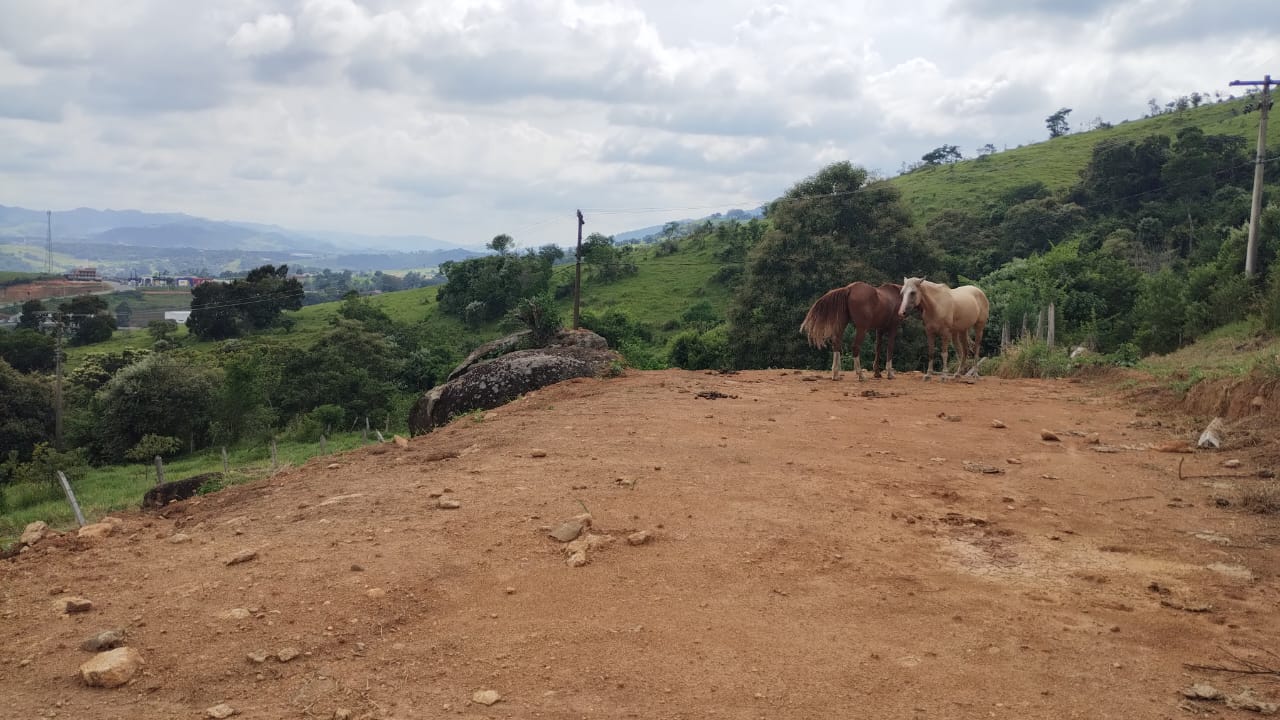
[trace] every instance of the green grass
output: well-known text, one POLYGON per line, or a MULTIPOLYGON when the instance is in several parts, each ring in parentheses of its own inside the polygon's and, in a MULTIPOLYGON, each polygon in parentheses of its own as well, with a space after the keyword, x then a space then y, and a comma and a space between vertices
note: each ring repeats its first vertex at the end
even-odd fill
MULTIPOLYGON (((1260 114, 1256 111, 1245 114, 1241 111, 1247 100, 1240 99, 1139 120, 1121 122, 1111 128, 1067 135, 1035 144, 1007 150, 985 157, 942 166, 927 167, 890 179, 891 183, 900 189, 917 222, 922 225, 944 210, 981 207, 992 198, 1019 186, 1039 181, 1055 192, 1067 188, 1079 181, 1079 174, 1088 164, 1094 146, 1101 142, 1139 141, 1149 135, 1162 134, 1173 138, 1184 126, 1199 126, 1208 134, 1238 135, 1247 139, 1250 158, 1256 143, 1260 114)), ((1280 145, 1280 123, 1272 123, 1268 129, 1268 148, 1280 145)))
POLYGON ((1192 344, 1169 354, 1148 356, 1137 367, 1158 378, 1167 379, 1177 384, 1195 383, 1202 379, 1245 376, 1258 367, 1275 365, 1280 354, 1280 339, 1264 332, 1259 321, 1255 319, 1238 322, 1221 327, 1205 335, 1192 344))
MULTIPOLYGON (((139 507, 144 493, 155 484, 154 465, 136 464, 90 468, 83 477, 69 478, 86 520, 90 522, 114 511, 139 507)), ((39 519, 58 529, 74 528, 74 515, 59 484, 51 483, 45 486, 13 485, 0 488, 10 511, 0 515, 0 545, 6 545, 14 540, 28 523, 39 519)), ((228 484, 236 484, 267 476, 271 471, 270 449, 267 444, 228 449, 231 470, 228 484)), ((203 473, 223 471, 220 449, 211 449, 165 464, 166 480, 172 481, 203 473)), ((300 465, 321 454, 318 443, 277 442, 278 465, 300 465)), ((327 452, 331 454, 363 446, 362 435, 358 433, 336 434, 327 440, 327 452)))
POLYGON ((28 282, 50 277, 42 273, 30 272, 8 271, 0 270, 0 285, 13 284, 28 282))

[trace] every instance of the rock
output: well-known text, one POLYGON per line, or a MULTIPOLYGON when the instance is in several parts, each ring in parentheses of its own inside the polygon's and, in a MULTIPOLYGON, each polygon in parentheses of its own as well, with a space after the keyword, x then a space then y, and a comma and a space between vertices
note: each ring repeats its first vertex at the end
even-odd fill
POLYGON ((1006 459, 1006 463, 1013 465, 1019 465, 1023 462, 1017 458, 1011 457, 1006 459))
POLYGON ((248 660, 256 664, 260 664, 265 662, 268 659, 269 655, 266 651, 260 650, 256 650, 248 653, 246 656, 248 660))
POLYGON ((240 564, 254 560, 258 557, 258 551, 250 549, 246 549, 237 553, 224 561, 224 565, 229 566, 240 564))
POLYGON ((366 591, 365 595, 371 599, 380 599, 386 597, 386 591, 381 588, 371 588, 366 591))
POLYGON ((124 633, 120 630, 112 629, 110 630, 105 630, 87 638, 81 643, 80 648, 87 651, 94 652, 100 652, 116 648, 122 646, 124 642, 124 633))
POLYGON ((354 717, 351 710, 344 708, 336 708, 333 714, 333 720, 350 720, 354 717))
POLYGON ((1254 695, 1252 690, 1247 689, 1237 695, 1226 697, 1226 707, 1233 709, 1242 709, 1268 715, 1275 714, 1280 710, 1280 704, 1264 701, 1254 695))
POLYGON ((338 469, 342 466, 338 463, 334 462, 327 465, 325 469, 334 470, 338 469))
POLYGON ((437 507, 441 509, 458 509, 462 507, 460 501, 441 497, 437 502, 437 507))
POLYGON ((220 616, 224 619, 235 620, 245 620, 251 618, 252 614, 248 609, 242 608, 235 608, 225 612, 220 616))
POLYGON ((543 458, 547 456, 547 451, 542 449, 532 449, 530 455, 534 458, 543 458))
POLYGON ((560 542, 565 543, 575 540, 580 535, 584 528, 584 524, 577 520, 570 520, 561 524, 549 533, 550 537, 560 542))
POLYGON ((1201 434, 1196 444, 1197 447, 1202 448, 1212 447, 1216 449, 1221 447, 1222 441, 1222 437, 1225 431, 1225 427, 1221 417, 1215 417, 1209 424, 1201 434))
POLYGON ((965 461, 962 466, 965 471, 984 474, 1004 474, 1004 469, 982 463, 969 462, 965 461))
POLYGON ((93 607, 92 601, 79 597, 64 597, 53 601, 53 605, 56 611, 65 614, 69 614, 84 613, 90 611, 93 607))
POLYGON ((291 647, 286 647, 279 650, 276 656, 280 662, 288 662, 302 654, 298 649, 291 647))
POLYGON ((229 705, 222 703, 206 709, 205 713, 207 717, 217 720, 223 720, 239 713, 229 705))
POLYGON ((509 586, 505 588, 505 593, 509 595, 514 594, 515 594, 517 588, 509 586))
POLYGON ((359 572, 364 571, 364 567, 362 565, 353 563, 350 567, 350 570, 354 572, 359 572))
POLYGON ((1206 568, 1220 575, 1234 579, 1246 581, 1251 581, 1255 579, 1254 573, 1246 567, 1239 565, 1227 564, 1218 562, 1207 565, 1206 568))
POLYGON ((82 526, 78 531, 77 537, 95 540, 110 536, 116 529, 116 524, 105 522, 100 522, 82 526))
POLYGON ((646 544, 651 540, 653 536, 651 531, 643 530, 628 535, 627 540, 628 544, 635 546, 646 544))
POLYGON ((1053 432, 1048 430, 1042 429, 1040 432, 1040 436, 1043 441, 1060 441, 1058 435, 1053 432))
POLYGON ((192 541, 191 537, 184 533, 176 533, 168 538, 168 542, 175 544, 180 544, 192 541))
POLYGON ((1237 468, 1241 466, 1242 462, 1238 459, 1228 459, 1221 464, 1227 468, 1237 468))
POLYGON ((1258 395, 1253 397, 1250 404, 1252 410, 1256 412, 1262 410, 1265 403, 1265 399, 1262 395, 1258 395))
POLYGON ((605 376, 621 357, 609 350, 603 338, 588 331, 561 331, 547 347, 509 352, 528 337, 527 330, 479 348, 451 374, 449 380, 420 397, 410 411, 409 426, 412 434, 423 434, 448 423, 455 417, 479 409, 495 408, 539 388, 574 378, 605 376))
POLYGON ((144 494, 142 505, 145 508, 160 508, 174 501, 188 499, 197 495, 201 487, 207 483, 215 483, 222 480, 222 472, 212 472, 197 475, 183 479, 161 484, 151 488, 144 494))
POLYGON ((398 446, 402 448, 406 448, 410 445, 408 439, 397 434, 393 436, 393 442, 398 446))
POLYGON ((581 567, 589 563, 585 550, 579 550, 570 554, 565 562, 571 567, 581 567))
POLYGON ((493 690, 476 691, 472 697, 473 702, 487 706, 493 705, 501 700, 500 694, 493 690))
POLYGON ((998 429, 1003 429, 1007 427, 1005 423, 998 419, 994 419, 990 422, 992 427, 998 429))
POLYGON ((19 539, 20 544, 26 546, 33 545, 45 537, 48 532, 48 527, 46 523, 42 521, 35 521, 28 524, 25 528, 19 539))
POLYGON ((138 651, 131 647, 122 647, 112 650, 99 653, 80 666, 81 677, 86 685, 93 687, 114 688, 124 685, 134 678, 144 664, 142 657, 138 651))

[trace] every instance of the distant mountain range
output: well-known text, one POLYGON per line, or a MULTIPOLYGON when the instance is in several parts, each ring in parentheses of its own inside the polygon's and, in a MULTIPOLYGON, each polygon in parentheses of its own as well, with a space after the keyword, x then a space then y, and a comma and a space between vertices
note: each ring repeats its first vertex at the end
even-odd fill
MULTIPOLYGON (((134 210, 77 209, 52 212, 55 271, 67 270, 76 265, 96 265, 104 275, 215 274, 243 270, 265 264, 289 264, 292 268, 347 270, 362 272, 432 268, 443 262, 477 257, 484 253, 425 236, 386 236, 328 231, 299 231, 268 224, 233 221, 216 221, 180 213, 151 213, 134 210)), ((47 231, 45 211, 0 205, 0 270, 38 271, 44 268, 44 243, 47 231)), ((666 224, 614 234, 615 243, 651 242, 661 236, 666 224)), ((760 217, 761 209, 737 210, 676 222, 682 229, 701 222, 760 217)))

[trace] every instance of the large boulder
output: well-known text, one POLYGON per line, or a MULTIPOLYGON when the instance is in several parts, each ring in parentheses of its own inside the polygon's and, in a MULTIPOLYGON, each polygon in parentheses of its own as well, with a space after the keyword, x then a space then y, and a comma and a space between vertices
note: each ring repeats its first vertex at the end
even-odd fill
POLYGON ((587 330, 559 332, 545 348, 517 349, 530 341, 527 331, 508 336, 480 347, 452 372, 447 382, 428 391, 412 407, 409 418, 410 432, 415 435, 426 433, 460 415, 474 410, 494 408, 536 389, 577 377, 600 377, 609 374, 620 359, 603 338, 587 330))

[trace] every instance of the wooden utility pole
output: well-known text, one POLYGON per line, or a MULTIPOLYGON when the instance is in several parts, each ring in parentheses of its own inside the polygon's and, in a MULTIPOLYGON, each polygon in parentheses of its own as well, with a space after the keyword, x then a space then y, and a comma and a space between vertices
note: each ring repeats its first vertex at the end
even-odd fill
POLYGON ((1245 264, 1245 276, 1252 277, 1257 271, 1257 250, 1264 170, 1266 161, 1265 147, 1270 99, 1269 88, 1273 84, 1269 74, 1260 81, 1230 81, 1230 86, 1262 86, 1259 131, 1258 138, 1249 230, 1245 264))
POLYGON ((576 259, 574 293, 573 326, 575 330, 580 328, 580 297, 581 275, 582 249, 582 228, 585 222, 581 210, 576 211, 578 224, 577 235, 576 259))
POLYGON ((56 379, 54 391, 55 397, 55 427, 54 448, 60 452, 62 448, 63 404, 63 380, 62 357, 62 324, 58 321, 55 326, 55 331, 57 339, 56 348, 56 379))

